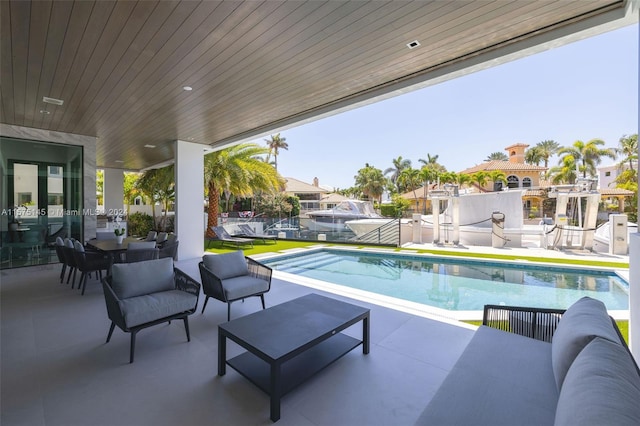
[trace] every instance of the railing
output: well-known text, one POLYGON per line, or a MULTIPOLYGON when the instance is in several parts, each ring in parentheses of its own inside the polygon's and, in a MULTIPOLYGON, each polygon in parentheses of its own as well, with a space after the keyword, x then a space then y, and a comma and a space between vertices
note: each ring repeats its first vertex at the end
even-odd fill
POLYGON ((391 245, 400 246, 400 219, 394 219, 375 229, 361 236, 357 236, 350 239, 350 241, 372 244, 391 245))

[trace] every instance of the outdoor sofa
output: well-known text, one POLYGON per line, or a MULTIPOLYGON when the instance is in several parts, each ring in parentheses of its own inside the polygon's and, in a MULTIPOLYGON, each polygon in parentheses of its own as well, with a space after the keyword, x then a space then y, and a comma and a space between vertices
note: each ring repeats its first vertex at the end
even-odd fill
POLYGON ((640 425, 640 371, 615 323, 609 316, 602 302, 586 297, 579 300, 567 310, 535 309, 500 306, 486 306, 483 322, 462 354, 416 422, 420 425, 633 425, 640 425))

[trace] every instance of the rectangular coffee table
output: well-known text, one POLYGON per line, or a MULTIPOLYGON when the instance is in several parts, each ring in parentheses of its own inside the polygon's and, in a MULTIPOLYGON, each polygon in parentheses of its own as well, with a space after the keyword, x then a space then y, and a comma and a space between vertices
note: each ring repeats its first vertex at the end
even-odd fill
POLYGON ((369 353, 370 317, 370 310, 362 307, 315 294, 310 294, 237 319, 218 326, 218 376, 226 375, 226 363, 244 376, 270 396, 270 419, 275 422, 280 418, 280 403, 281 397, 313 375, 358 346, 362 343, 364 355, 369 353), (242 354, 231 359, 226 359, 226 338, 228 338, 248 350, 242 354), (364 321, 362 341, 339 332, 360 321, 364 321))

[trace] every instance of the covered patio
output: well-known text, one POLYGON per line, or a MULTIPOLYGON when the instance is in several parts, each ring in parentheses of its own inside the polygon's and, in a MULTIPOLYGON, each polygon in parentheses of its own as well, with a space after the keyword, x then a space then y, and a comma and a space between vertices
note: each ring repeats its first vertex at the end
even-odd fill
MULTIPOLYGON (((2 38, 2 78, 0 136, 18 142, 82 147, 82 156, 66 160, 65 170, 77 162, 74 202, 86 214, 72 223, 83 241, 95 237, 95 169, 105 169, 105 208, 122 209, 122 175, 125 170, 140 170, 176 164, 176 231, 180 237, 179 266, 196 278, 202 247, 203 152, 251 140, 316 119, 444 81, 637 22, 640 0, 552 1, 512 0, 496 2, 361 2, 269 1, 263 2, 5 1, 1 2, 2 38)), ((238 374, 230 371, 223 379, 216 376, 217 325, 227 319, 222 305, 192 317, 192 342, 186 343, 181 323, 155 327, 140 333, 135 364, 127 364, 128 336, 117 331, 109 344, 103 344, 109 327, 101 288, 93 280, 83 298, 58 282, 59 264, 1 271, 2 423, 38 425, 133 424, 270 424, 268 398, 238 374)), ((472 336, 472 330, 372 305, 372 348, 368 357, 356 350, 284 399, 282 424, 413 424, 472 336)), ((640 246, 640 233, 630 240, 630 328, 632 352, 640 353, 640 246)), ((304 286, 276 280, 266 302, 271 306, 312 291, 304 286)), ((257 300, 234 306, 235 316, 259 310, 257 300)), ((43 164, 47 159, 46 148, 24 154, 43 164)), ((9 208, 7 179, 2 180, 1 208, 9 208)), ((5 231, 8 224, 4 216, 0 224, 5 231)))
MULTIPOLYGON (((51 265, 1 272, 2 326, 2 425, 204 425, 248 425, 269 424, 269 397, 231 368, 224 377, 217 377, 217 325, 226 321, 226 306, 213 300, 203 315, 198 311, 190 318, 191 342, 186 342, 182 321, 150 328, 139 333, 135 363, 128 364, 129 335, 116 330, 110 343, 105 344, 109 324, 102 289, 96 280, 90 280, 84 297, 58 281, 59 266, 51 265)), ((283 398, 281 425, 382 425, 414 423, 471 338, 473 329, 433 320, 330 294, 328 296, 371 308, 371 352, 366 356, 357 348, 283 398)), ((318 290, 275 279, 271 290, 266 296, 267 307, 313 292, 323 294, 318 290)), ((252 298, 233 304, 232 317, 246 315, 261 309, 259 299, 252 298)), ((195 261, 181 261, 177 265, 194 277, 199 277, 195 261)), ((227 346, 230 356, 240 353, 242 349, 233 344, 227 346)), ((347 331, 356 338, 362 331, 356 324, 347 331)))

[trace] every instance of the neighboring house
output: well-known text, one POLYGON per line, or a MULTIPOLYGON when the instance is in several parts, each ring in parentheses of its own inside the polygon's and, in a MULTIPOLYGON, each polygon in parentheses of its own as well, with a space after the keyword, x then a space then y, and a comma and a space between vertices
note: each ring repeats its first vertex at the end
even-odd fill
MULTIPOLYGON (((629 169, 629 163, 624 163, 598 167, 598 186, 602 200, 607 200, 609 204, 618 204, 618 212, 624 212, 625 204, 625 200, 634 196, 633 192, 628 190, 616 188, 616 178, 623 172, 629 169)), ((638 170, 638 160, 633 163, 634 170, 638 170)))
MULTIPOLYGON (((624 163, 622 164, 618 164, 599 167, 597 168, 598 172, 598 187, 601 189, 615 188, 615 179, 624 171, 629 169, 629 163, 624 163)), ((639 162, 635 161, 633 166, 635 170, 638 170, 638 163, 639 162)))
POLYGON ((529 145, 522 143, 517 143, 504 148, 508 153, 508 161, 489 161, 462 171, 459 173, 471 175, 477 172, 482 171, 489 173, 493 171, 502 171, 506 176, 506 183, 497 183, 487 180, 487 184, 480 189, 486 192, 503 189, 504 185, 510 189, 528 189, 523 195, 523 207, 525 211, 525 217, 532 213, 536 216, 540 216, 543 210, 543 202, 546 197, 546 192, 539 189, 542 185, 541 180, 547 168, 540 166, 525 163, 525 152, 529 145))
POLYGON ((540 187, 541 175, 548 169, 544 167, 525 163, 525 150, 530 145, 519 143, 504 148, 508 153, 509 161, 488 161, 464 170, 458 173, 470 175, 480 171, 484 171, 488 173, 494 171, 501 171, 505 173, 506 177, 506 184, 498 184, 494 189, 494 182, 488 181, 481 189, 486 192, 502 189, 503 185, 512 189, 523 188, 527 189, 540 187))
POLYGON ((327 209, 331 209, 335 207, 342 201, 350 199, 350 198, 337 193, 329 193, 331 194, 324 195, 320 201, 320 209, 322 210, 327 209))
POLYGON ((286 194, 298 197, 300 204, 301 214, 307 211, 321 209, 321 201, 329 192, 329 191, 319 186, 318 178, 314 178, 314 184, 309 184, 290 177, 285 177, 286 182, 284 191, 286 194))
MULTIPOLYGON (((475 184, 468 185, 477 191, 490 192, 506 188, 521 189, 528 189, 523 195, 523 206, 528 214, 533 206, 542 213, 542 203, 546 196, 545 191, 540 190, 542 176, 547 168, 535 165, 525 164, 525 151, 529 144, 517 143, 505 148, 509 157, 509 161, 488 161, 461 171, 460 174, 472 175, 477 172, 482 171, 489 173, 493 171, 502 171, 506 177, 506 182, 495 183, 488 179, 485 185, 480 188, 475 184)), ((410 210, 417 212, 430 211, 431 205, 430 200, 425 198, 425 188, 421 187, 415 191, 409 191, 401 196, 412 202, 410 210)))

